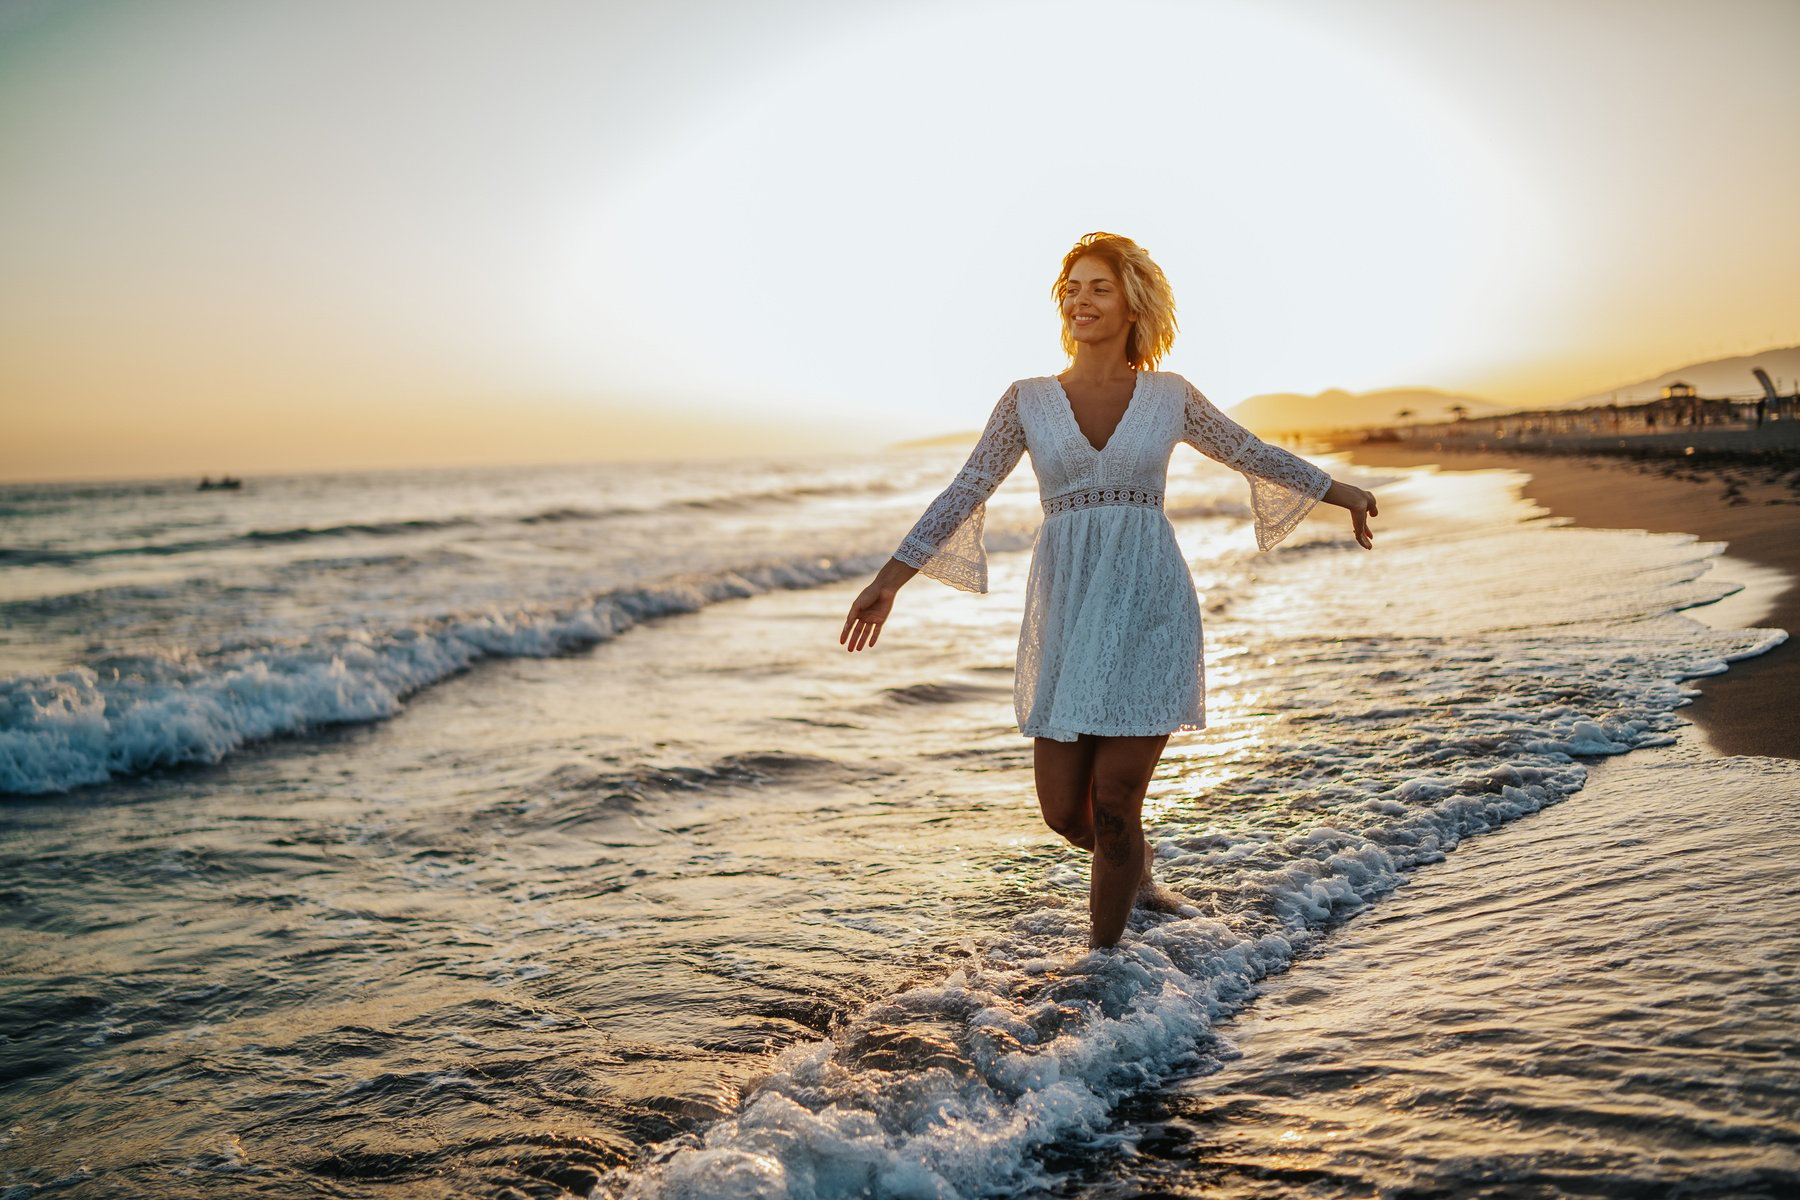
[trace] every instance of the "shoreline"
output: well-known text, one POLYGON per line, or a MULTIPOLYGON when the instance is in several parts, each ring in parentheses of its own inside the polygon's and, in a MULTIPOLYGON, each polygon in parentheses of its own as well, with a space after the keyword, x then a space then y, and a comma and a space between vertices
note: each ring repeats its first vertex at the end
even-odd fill
MULTIPOLYGON (((1716 753, 1800 759, 1800 726, 1793 697, 1800 694, 1800 487, 1760 464, 1717 464, 1696 467, 1678 460, 1640 461, 1582 456, 1450 450, 1427 445, 1351 443, 1331 446, 1361 468, 1434 466, 1443 471, 1513 470, 1529 475, 1523 496, 1581 527, 1690 534, 1703 541, 1727 543, 1726 557, 1763 568, 1762 579, 1745 579, 1746 589, 1767 598, 1766 613, 1755 624, 1789 631, 1789 640, 1760 656, 1732 663, 1727 673, 1690 681, 1702 694, 1681 711, 1716 753), (1783 582, 1775 582, 1766 572, 1779 572, 1783 582)), ((1709 605, 1688 614, 1704 621, 1709 605)))

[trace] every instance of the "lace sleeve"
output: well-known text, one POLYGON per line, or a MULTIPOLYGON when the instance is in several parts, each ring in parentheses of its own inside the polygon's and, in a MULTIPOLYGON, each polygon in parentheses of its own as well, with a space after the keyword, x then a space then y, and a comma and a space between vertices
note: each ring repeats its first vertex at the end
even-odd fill
POLYGON ((1250 485, 1258 548, 1267 551, 1284 539, 1300 522, 1332 485, 1330 475, 1286 450, 1264 442, 1219 411, 1203 394, 1183 379, 1187 395, 1183 440, 1204 454, 1244 474, 1250 485))
POLYGON ((1018 412, 1017 384, 1013 385, 996 405, 981 439, 952 483, 933 501, 894 553, 894 557, 959 590, 978 592, 987 591, 986 559, 983 538, 986 500, 1018 463, 1027 445, 1018 412))

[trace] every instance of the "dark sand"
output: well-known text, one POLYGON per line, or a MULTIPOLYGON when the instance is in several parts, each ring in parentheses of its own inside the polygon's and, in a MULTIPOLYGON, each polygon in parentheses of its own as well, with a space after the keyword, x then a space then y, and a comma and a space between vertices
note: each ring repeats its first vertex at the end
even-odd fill
POLYGON ((1364 467, 1436 465, 1445 470, 1510 469, 1531 475, 1523 494, 1543 507, 1584 527, 1690 533, 1706 541, 1726 541, 1729 556, 1785 572, 1790 582, 1773 600, 1772 612, 1755 623, 1787 630, 1794 637, 1763 656, 1734 663, 1726 674, 1697 681, 1703 695, 1682 712, 1699 726, 1711 747, 1721 754, 1759 755, 1800 759, 1800 515, 1800 481, 1778 469, 1751 465, 1691 467, 1676 460, 1641 462, 1606 458, 1449 451, 1426 445, 1389 444, 1335 446, 1364 467))

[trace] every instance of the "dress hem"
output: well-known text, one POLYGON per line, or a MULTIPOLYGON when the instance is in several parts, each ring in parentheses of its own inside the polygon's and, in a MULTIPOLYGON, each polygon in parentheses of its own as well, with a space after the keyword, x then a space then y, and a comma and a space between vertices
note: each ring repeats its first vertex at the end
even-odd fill
POLYGON ((1147 736, 1164 736, 1179 732, 1194 732, 1203 730, 1207 725, 1203 717, 1195 721, 1185 721, 1172 729, 1160 726, 1153 728, 1142 727, 1091 729, 1075 731, 1042 727, 1020 727, 1021 736, 1036 738, 1045 738, 1062 742, 1075 742, 1082 736, 1134 737, 1147 736))

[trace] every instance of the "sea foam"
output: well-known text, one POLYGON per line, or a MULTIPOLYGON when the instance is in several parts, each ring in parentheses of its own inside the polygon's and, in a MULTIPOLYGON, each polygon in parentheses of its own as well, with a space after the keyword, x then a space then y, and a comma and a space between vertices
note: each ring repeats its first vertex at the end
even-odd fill
POLYGON ((874 571, 882 556, 798 559, 605 593, 560 606, 446 616, 386 630, 325 631, 298 643, 251 646, 210 654, 139 655, 53 674, 16 677, 0 684, 0 793, 54 793, 160 767, 217 762, 248 743, 331 724, 377 720, 399 712, 406 697, 486 658, 547 656, 568 653, 609 639, 645 621, 775 589, 806 588, 874 571))
MULTIPOLYGON (((1580 789, 1586 768, 1566 760, 1512 771, 1505 785, 1480 772, 1458 780, 1407 780, 1387 790, 1400 814, 1358 827, 1327 825, 1281 837, 1180 836, 1161 840, 1159 874, 1176 887, 1202 876, 1240 901, 1238 912, 1171 917, 1135 914, 1134 930, 1118 948, 1083 952, 1087 913, 1075 900, 1028 912, 968 963, 937 983, 900 992, 858 1013, 833 1039, 788 1050, 734 1118, 662 1146, 646 1165, 614 1174, 598 1194, 635 1200, 812 1200, 858 1196, 892 1200, 943 1200, 1020 1194, 1053 1182, 1045 1151, 1079 1152, 1117 1139, 1110 1113, 1122 1098, 1181 1069, 1213 1067, 1236 1053, 1212 1029, 1255 996, 1260 979, 1284 969, 1327 928, 1395 888, 1415 866, 1439 859, 1463 838, 1531 813, 1580 789)), ((1628 742, 1653 737, 1617 727, 1611 733, 1628 742)))

